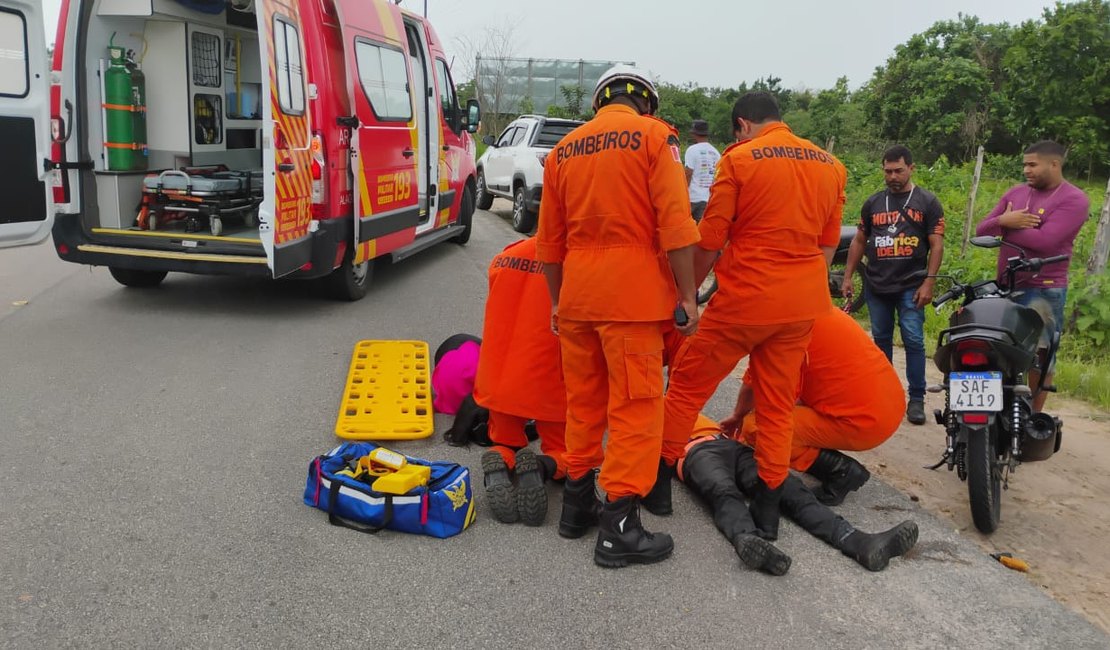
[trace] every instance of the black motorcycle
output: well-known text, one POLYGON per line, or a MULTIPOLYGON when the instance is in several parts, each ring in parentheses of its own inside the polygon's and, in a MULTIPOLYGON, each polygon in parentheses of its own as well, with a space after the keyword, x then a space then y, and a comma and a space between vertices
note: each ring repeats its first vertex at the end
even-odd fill
MULTIPOLYGON (((853 226, 842 226, 840 238, 828 275, 828 283, 831 296, 835 299, 840 299, 845 265, 849 248, 858 229, 853 226)), ((862 284, 867 265, 861 260, 856 273, 855 282, 859 285, 843 306, 846 312, 853 313, 859 310, 864 302, 864 294, 862 284)), ((697 298, 698 305, 705 304, 718 289, 716 278, 712 269, 698 289, 697 298)))
POLYGON ((963 284, 952 279, 952 287, 933 301, 935 308, 962 296, 962 305, 950 318, 949 327, 940 332, 934 362, 945 377, 943 385, 929 387, 929 392, 946 393, 945 409, 934 411, 937 423, 944 426, 948 437, 944 457, 929 470, 945 465, 968 483, 970 505, 975 527, 986 534, 995 531, 1000 520, 1001 490, 1007 488, 1010 476, 1021 462, 1045 460, 1061 448, 1062 421, 1044 413, 1032 413, 1033 400, 1043 391, 1055 392, 1054 387, 1044 385, 1046 363, 1055 353, 1060 337, 1041 314, 1051 318, 1051 309, 1025 307, 1012 300, 1019 293, 1013 289, 1017 272, 1040 270, 1044 265, 1066 261, 1069 256, 1061 255, 1041 259, 1027 257, 1024 250, 993 237, 977 237, 970 240, 973 245, 984 248, 1013 247, 1019 255, 1008 259, 1002 278, 963 284), (1027 384, 1027 373, 1032 369, 1041 371, 1039 384, 1031 389, 1027 384), (1051 335, 1043 338, 1046 326, 1051 335))

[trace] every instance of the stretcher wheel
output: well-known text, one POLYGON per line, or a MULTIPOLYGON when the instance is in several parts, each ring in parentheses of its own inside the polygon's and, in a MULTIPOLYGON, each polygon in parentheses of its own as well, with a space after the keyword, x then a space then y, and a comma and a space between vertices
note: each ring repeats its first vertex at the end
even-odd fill
POLYGON ((222 220, 218 217, 210 217, 210 231, 213 236, 220 236, 223 231, 222 220))
POLYGON ((148 217, 147 222, 147 228, 149 231, 153 231, 157 230, 158 225, 158 216, 153 212, 151 212, 148 217))
POLYGON ((244 217, 244 224, 248 227, 252 228, 257 227, 258 223, 257 214, 257 210, 251 210, 247 211, 244 217))

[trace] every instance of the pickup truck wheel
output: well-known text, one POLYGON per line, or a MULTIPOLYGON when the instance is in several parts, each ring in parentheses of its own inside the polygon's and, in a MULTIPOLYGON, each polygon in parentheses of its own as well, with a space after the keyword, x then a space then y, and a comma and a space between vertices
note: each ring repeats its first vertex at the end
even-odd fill
POLYGON ((323 277, 326 294, 335 299, 353 302, 361 299, 367 294, 373 275, 373 260, 366 260, 360 264, 354 264, 353 260, 355 251, 353 246, 348 246, 344 259, 340 267, 335 269, 328 275, 323 277))
POLYGON ((165 271, 150 271, 120 268, 116 267, 109 267, 109 272, 116 281, 125 286, 136 288, 148 288, 157 286, 163 281, 167 274, 165 271))
POLYGON ((526 234, 530 233, 536 225, 537 214, 527 208, 525 197, 525 190, 523 186, 519 186, 514 189, 514 194, 512 218, 512 225, 515 231, 526 234))
POLYGON ((460 204, 460 211, 458 220, 458 224, 464 227, 463 231, 454 237, 450 240, 460 245, 464 245, 468 243, 472 231, 475 208, 474 192, 468 184, 464 190, 460 204))
POLYGON ((488 210, 492 205, 494 199, 493 195, 489 193, 486 184, 483 171, 479 170, 477 174, 475 198, 475 204, 477 209, 488 210))

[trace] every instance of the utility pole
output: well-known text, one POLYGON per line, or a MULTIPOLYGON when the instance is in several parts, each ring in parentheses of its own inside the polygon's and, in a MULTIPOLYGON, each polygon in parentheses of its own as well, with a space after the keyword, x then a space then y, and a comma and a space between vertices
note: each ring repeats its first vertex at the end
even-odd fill
POLYGON ((980 145, 977 151, 977 155, 972 184, 965 220, 963 237, 961 243, 961 255, 965 253, 970 236, 972 223, 974 219, 974 210, 984 157, 984 147, 980 145))

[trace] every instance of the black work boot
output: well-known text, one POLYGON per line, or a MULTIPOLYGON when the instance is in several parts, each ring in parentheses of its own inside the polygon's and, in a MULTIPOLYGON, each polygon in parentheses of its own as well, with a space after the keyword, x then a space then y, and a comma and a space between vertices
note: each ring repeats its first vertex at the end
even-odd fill
POLYGON ((495 450, 488 450, 481 455, 481 464, 484 476, 483 482, 486 500, 495 518, 501 523, 513 523, 519 520, 516 497, 509 468, 501 454, 495 450))
POLYGON ((673 550, 673 541, 669 534, 663 533, 652 534, 644 530, 639 515, 639 499, 635 497, 626 497, 606 503, 601 511, 598 536, 595 548, 594 562, 600 566, 610 568, 624 567, 631 563, 647 564, 661 561, 667 558, 673 550))
POLYGON ((641 505, 651 513, 658 516, 664 516, 672 514, 672 479, 675 475, 675 466, 667 464, 664 460, 660 459, 656 481, 651 490, 641 501, 641 505))
POLYGON ((539 459, 533 451, 526 447, 516 452, 515 463, 515 474, 517 479, 516 492, 517 511, 523 523, 530 526, 541 526, 547 514, 548 499, 546 490, 544 473, 539 459))
POLYGON ((754 497, 751 501, 749 508, 750 513, 757 528, 756 535, 766 540, 773 541, 777 540, 780 514, 779 509, 779 504, 783 491, 783 483, 774 489, 769 488, 761 478, 756 484, 754 497))
POLYGON ((737 554, 742 562, 751 569, 762 571, 771 575, 780 576, 785 575, 789 569, 792 561, 789 556, 768 541, 761 538, 754 534, 741 533, 732 541, 737 554))
POLYGON ((841 504, 849 492, 857 490, 869 480, 871 474, 864 466, 854 459, 836 450, 823 449, 819 451, 817 458, 806 472, 823 482, 822 487, 814 491, 816 497, 823 505, 834 506, 841 504))
POLYGON ((854 530, 843 538, 837 545, 843 554, 853 559, 870 571, 881 571, 887 567, 891 558, 903 555, 916 544, 919 532, 918 527, 914 521, 905 521, 884 532, 872 534, 854 530))
POLYGON ((562 510, 559 523, 558 534, 565 538, 576 539, 585 535, 593 525, 597 525, 599 516, 600 506, 595 491, 595 480, 596 470, 592 470, 579 479, 572 479, 568 476, 564 485, 562 510))
POLYGON ((920 399, 911 399, 908 403, 906 413, 907 420, 912 424, 917 425, 923 425, 926 420, 924 406, 924 401, 920 399))

